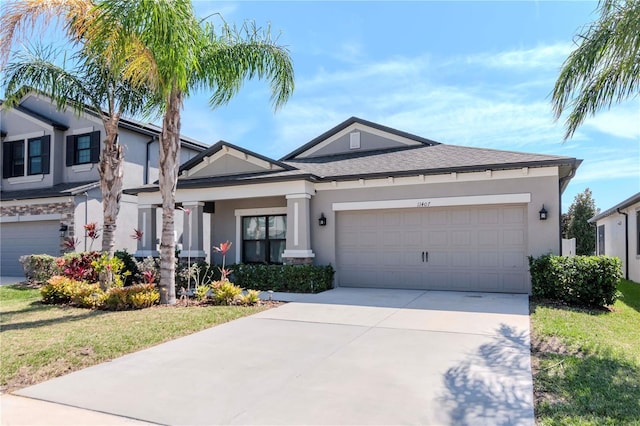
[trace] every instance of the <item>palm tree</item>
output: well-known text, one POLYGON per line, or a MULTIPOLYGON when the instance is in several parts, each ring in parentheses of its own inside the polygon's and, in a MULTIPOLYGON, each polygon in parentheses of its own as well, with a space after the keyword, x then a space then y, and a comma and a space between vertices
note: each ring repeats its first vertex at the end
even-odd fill
MULTIPOLYGON (((53 64, 53 59, 60 56, 54 49, 37 47, 14 55, 13 61, 5 66, 6 107, 15 106, 24 94, 24 88, 40 90, 52 98, 59 110, 69 106, 79 113, 87 109, 93 112, 102 120, 105 130, 105 137, 98 167, 102 197, 103 212, 102 251, 114 256, 116 221, 119 210, 123 183, 124 161, 123 148, 118 142, 118 123, 122 114, 135 115, 143 110, 148 94, 143 85, 135 87, 121 77, 117 70, 109 69, 101 58, 85 50, 80 50, 71 59, 77 64, 70 69, 53 64)), ((3 63, 9 58, 11 47, 22 29, 29 23, 33 24, 40 19, 52 19, 57 16, 63 17, 69 38, 76 43, 82 43, 82 30, 90 20, 93 3, 85 0, 65 1, 29 1, 6 4, 0 21, 3 37, 0 46, 0 57, 3 63)))
POLYGON ((578 35, 578 46, 569 56, 564 63, 552 93, 552 103, 556 121, 568 107, 572 108, 566 122, 565 140, 571 138, 577 129, 589 115, 593 115, 599 110, 638 95, 640 87, 640 0, 601 0, 599 7, 599 19, 587 27, 583 34, 578 35))
POLYGON ((123 68, 125 77, 136 84, 148 86, 153 93, 154 99, 163 112, 162 132, 160 138, 160 163, 159 184, 162 200, 161 266, 160 286, 161 304, 175 304, 175 261, 174 216, 175 194, 178 177, 181 115, 184 99, 197 90, 211 90, 210 104, 212 108, 228 103, 241 87, 245 79, 256 77, 269 80, 274 107, 278 108, 287 101, 293 90, 293 67, 287 50, 270 38, 269 30, 262 31, 247 25, 238 30, 223 24, 219 34, 210 23, 202 24, 196 20, 190 0, 158 0, 151 2, 131 2, 127 0, 105 0, 97 6, 97 18, 86 28, 87 46, 92 52, 98 52, 116 69, 123 68), (137 51, 130 49, 134 44, 137 51))

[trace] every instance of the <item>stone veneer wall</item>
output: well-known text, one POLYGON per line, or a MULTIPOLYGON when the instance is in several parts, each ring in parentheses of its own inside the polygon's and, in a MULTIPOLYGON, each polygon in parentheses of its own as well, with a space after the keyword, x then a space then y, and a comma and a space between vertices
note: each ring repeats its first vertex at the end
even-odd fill
MULTIPOLYGON (((26 201, 24 205, 8 206, 0 206, 0 217, 25 216, 34 216, 50 214, 61 214, 60 224, 65 224, 68 226, 67 237, 75 238, 75 223, 74 216, 75 205, 73 201, 66 201, 60 202, 37 204, 28 204, 26 201)), ((64 245, 65 238, 60 237, 60 252, 63 253, 70 250, 64 245)), ((24 222, 26 226, 29 222, 24 222)))
POLYGON ((314 261, 314 258, 297 258, 283 257, 283 264, 288 265, 312 265, 314 261))

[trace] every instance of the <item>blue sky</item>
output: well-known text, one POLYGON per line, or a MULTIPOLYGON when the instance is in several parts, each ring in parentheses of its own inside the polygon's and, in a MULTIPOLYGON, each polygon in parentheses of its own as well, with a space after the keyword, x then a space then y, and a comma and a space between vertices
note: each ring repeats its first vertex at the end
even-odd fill
POLYGON ((562 123, 554 123, 548 97, 562 62, 572 49, 574 36, 582 27, 596 18, 596 2, 308 2, 223 2, 195 1, 194 5, 199 16, 221 13, 227 22, 239 24, 248 19, 262 26, 270 24, 280 43, 290 49, 296 73, 296 89, 288 104, 275 113, 270 104, 267 84, 259 81, 247 83, 239 95, 227 106, 212 111, 208 108, 206 93, 187 99, 183 116, 183 133, 210 144, 222 139, 277 159, 352 115, 445 143, 577 157, 585 160, 563 196, 563 209, 567 209, 576 194, 588 187, 592 189, 598 207, 605 210, 640 190, 640 99, 636 98, 588 120, 568 142, 562 143, 562 123))
POLYGON ((482 147, 576 157, 585 160, 563 195, 563 210, 567 210, 575 195, 588 187, 592 189, 597 206, 604 210, 640 191, 640 101, 638 97, 588 119, 571 140, 564 143, 562 122, 554 123, 549 96, 562 63, 573 48, 574 37, 583 27, 597 18, 595 1, 512 1, 437 2, 433 1, 317 1, 251 1, 219 2, 197 0, 193 3, 200 18, 220 12, 227 22, 241 24, 246 20, 254 20, 258 26, 270 25, 279 42, 290 50, 296 74, 296 89, 290 101, 275 114, 270 103, 267 82, 249 81, 229 105, 211 111, 207 93, 195 94, 186 100, 182 120, 182 133, 211 145, 221 139, 277 159, 350 117, 355 116, 448 144, 482 147))

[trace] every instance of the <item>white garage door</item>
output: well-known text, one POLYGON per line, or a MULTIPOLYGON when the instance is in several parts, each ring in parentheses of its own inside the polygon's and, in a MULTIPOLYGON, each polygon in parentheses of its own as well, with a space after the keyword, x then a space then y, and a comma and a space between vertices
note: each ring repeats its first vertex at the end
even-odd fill
POLYGON ((526 205, 509 205, 505 206, 474 206, 439 208, 352 211, 337 212, 337 258, 339 286, 472 291, 509 292, 525 293, 529 291, 526 256, 526 205))
POLYGON ((48 254, 56 256, 60 254, 60 235, 59 231, 60 221, 42 221, 10 223, 1 223, 0 228, 0 274, 7 276, 23 276, 22 266, 18 260, 20 256, 28 254, 48 254))

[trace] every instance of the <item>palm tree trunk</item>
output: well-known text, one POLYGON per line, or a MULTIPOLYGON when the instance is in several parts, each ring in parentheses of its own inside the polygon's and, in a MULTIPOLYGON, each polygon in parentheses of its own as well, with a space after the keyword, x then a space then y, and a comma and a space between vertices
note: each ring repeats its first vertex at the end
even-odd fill
POLYGON ((180 91, 173 89, 169 96, 163 120, 163 125, 160 140, 160 156, 159 187, 162 198, 162 230, 160 250, 161 261, 160 266, 160 304, 176 304, 175 281, 175 242, 174 231, 175 227, 174 220, 175 198, 179 165, 177 160, 180 148, 180 111, 182 107, 183 97, 180 91))
POLYGON ((103 213, 103 226, 102 251, 108 253, 109 257, 114 256, 116 223, 118 212, 119 212, 123 183, 124 160, 122 147, 118 142, 118 129, 119 113, 110 117, 104 124, 105 125, 106 137, 99 165, 100 183, 102 195, 103 213))

